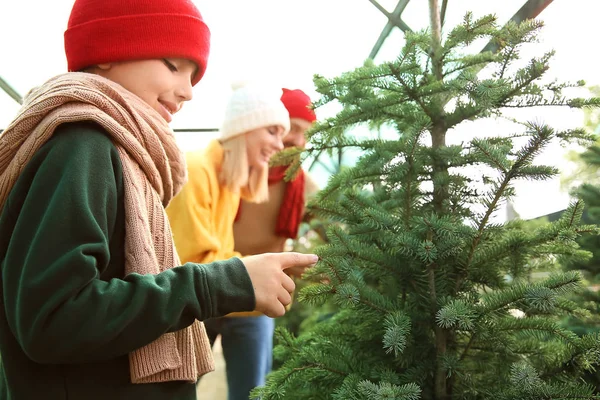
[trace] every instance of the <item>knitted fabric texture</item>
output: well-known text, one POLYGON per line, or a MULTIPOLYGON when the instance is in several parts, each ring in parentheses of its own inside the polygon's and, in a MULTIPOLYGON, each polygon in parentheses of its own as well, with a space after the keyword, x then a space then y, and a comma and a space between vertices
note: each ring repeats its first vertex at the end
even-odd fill
POLYGON ((299 118, 311 122, 315 122, 317 118, 315 113, 311 108, 311 98, 299 89, 292 89, 283 88, 282 91, 281 100, 287 109, 291 118, 299 118))
MULTIPOLYGON (((279 236, 295 239, 298 235, 298 231, 304 214, 305 204, 305 175, 303 170, 299 169, 297 175, 288 182, 286 182, 286 186, 275 229, 275 233, 279 236)), ((280 182, 284 180, 286 171, 289 166, 278 166, 269 169, 269 176, 268 180, 270 185, 280 182)))
MULTIPOLYGON (((180 264, 174 245, 170 227, 164 208, 179 191, 187 179, 185 160, 175 141, 172 131, 159 114, 142 100, 116 83, 96 75, 84 73, 67 73, 53 78, 40 87, 30 92, 17 116, 0 137, 0 211, 4 205, 13 186, 26 165, 41 146, 50 139, 54 131, 60 124, 79 121, 93 121, 104 128, 117 148, 123 166, 125 217, 125 273, 155 274, 180 264)), ((191 326, 180 331, 164 334, 153 342, 129 354, 131 381, 135 383, 178 381, 196 382, 198 377, 215 369, 211 350, 203 323, 196 321, 191 326)))
POLYGON ((260 128, 275 125, 283 126, 286 134, 290 131, 290 125, 289 114, 279 97, 276 91, 271 91, 265 88, 252 85, 246 85, 234 90, 227 103, 225 111, 224 120, 221 129, 221 140, 225 140, 248 132, 260 128))
MULTIPOLYGON (((275 234, 279 236, 292 239, 296 239, 304 213, 305 207, 305 173, 301 168, 295 177, 285 183, 284 195, 281 203, 275 228, 275 234)), ((271 185, 284 181, 285 176, 288 166, 284 166, 270 167, 268 178, 268 184, 271 185)), ((234 222, 240 221, 244 202, 240 200, 234 222)))
POLYGON ((206 69, 210 46, 210 31, 192 0, 75 0, 68 23, 68 27, 64 34, 64 42, 69 71, 78 71, 97 64, 136 60, 157 59, 168 57, 189 59, 197 64, 198 70, 192 81, 193 86, 202 78, 206 69))

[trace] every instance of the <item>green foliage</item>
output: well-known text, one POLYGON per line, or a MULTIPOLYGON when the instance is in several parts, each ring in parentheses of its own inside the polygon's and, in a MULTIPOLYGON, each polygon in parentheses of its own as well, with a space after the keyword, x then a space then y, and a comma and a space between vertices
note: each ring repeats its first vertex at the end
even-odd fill
MULTIPOLYGON (((571 296, 572 301, 586 311, 578 315, 571 315, 563 320, 563 325, 580 335, 594 335, 600 333, 600 297, 597 285, 600 279, 600 237, 588 235, 577 238, 577 242, 583 250, 588 251, 592 256, 569 263, 565 263, 564 267, 568 270, 578 270, 584 273, 589 285, 583 292, 571 296)), ((571 175, 564 178, 564 182, 568 183, 573 186, 572 193, 578 198, 585 202, 586 206, 584 217, 586 223, 600 224, 600 183, 598 179, 600 168, 600 145, 597 139, 594 144, 581 153, 577 153, 573 158, 577 164, 577 168, 571 175)), ((594 109, 586 109, 584 123, 588 132, 593 132, 597 137, 600 127, 600 113, 594 109)), ((591 368, 584 377, 586 381, 594 385, 600 391, 600 373, 591 368)), ((600 94, 600 87, 592 87, 591 92, 596 95, 600 94)))
POLYGON ((534 42, 541 23, 533 21, 498 28, 492 15, 476 20, 468 13, 462 25, 451 31, 444 42, 436 46, 428 32, 410 34, 397 60, 376 65, 371 63, 333 79, 315 76, 321 106, 334 100, 345 106, 337 116, 320 122, 311 131, 311 151, 355 145, 365 151, 355 166, 334 175, 310 208, 316 215, 338 222, 327 230, 328 244, 316 250, 322 260, 305 275, 313 282, 300 292, 300 300, 315 307, 332 301, 341 309, 296 337, 280 330, 278 353, 286 362, 268 378, 267 385, 254 393, 262 399, 535 399, 594 398, 593 387, 580 382, 585 370, 592 370, 600 358, 598 336, 579 336, 560 325, 561 317, 586 314, 566 297, 581 288, 581 276, 575 272, 555 272, 545 279, 533 282, 529 278, 534 269, 557 269, 558 263, 573 263, 588 259, 591 253, 581 250, 576 241, 582 233, 596 233, 596 227, 580 225, 584 203, 575 201, 557 222, 527 227, 522 221, 493 224, 493 213, 515 193, 511 185, 518 179, 541 180, 558 175, 557 169, 535 163, 536 158, 551 142, 590 140, 580 128, 559 132, 540 122, 522 122, 522 132, 483 135, 470 141, 459 130, 465 122, 501 115, 503 109, 542 106, 586 107, 599 105, 598 100, 566 99, 562 90, 584 84, 543 83, 551 53, 521 64, 518 51, 524 43, 534 42), (390 140, 345 138, 345 131, 358 124, 396 130, 397 136, 390 140), (500 48, 500 52, 474 55, 461 53, 468 44, 479 38, 492 39, 500 48), (462 145, 448 145, 445 140, 452 135, 461 137, 462 145), (485 67, 485 78, 477 73, 485 67))
MULTIPOLYGON (((328 318, 336 309, 332 301, 325 301, 325 304, 321 304, 317 307, 305 302, 298 302, 298 293, 311 283, 304 279, 295 279, 296 288, 291 306, 283 317, 277 318, 275 322, 277 328, 283 328, 294 335, 298 335, 305 330, 310 328, 315 324, 324 319, 328 318)), ((327 221, 309 217, 309 220, 304 222, 300 225, 298 238, 292 241, 291 251, 306 253, 312 252, 314 248, 325 244, 329 241, 324 231, 324 225, 327 221)), ((274 359, 274 369, 277 369, 283 361, 276 353, 274 359)))
MULTIPOLYGON (((591 259, 569 265, 571 269, 583 270, 587 272, 590 279, 597 282, 600 277, 600 237, 596 236, 586 236, 577 240, 582 248, 592 253, 591 259)), ((586 212, 587 222, 596 223, 600 222, 600 182, 591 181, 582 183, 579 187, 575 188, 573 192, 575 196, 584 201, 587 207, 586 212)), ((593 174, 596 175, 600 169, 600 145, 595 144, 590 147, 580 156, 581 160, 589 171, 594 171, 593 174)))

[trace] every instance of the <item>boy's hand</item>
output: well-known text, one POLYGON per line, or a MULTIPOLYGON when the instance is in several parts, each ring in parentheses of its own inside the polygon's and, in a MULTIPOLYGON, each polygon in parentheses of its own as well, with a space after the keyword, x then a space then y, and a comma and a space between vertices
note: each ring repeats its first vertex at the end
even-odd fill
POLYGON ((317 255, 289 252, 283 253, 269 253, 258 255, 245 257, 241 259, 245 265, 253 285, 256 301, 256 310, 270 317, 278 317, 285 314, 285 307, 291 303, 291 294, 295 288, 293 280, 283 271, 289 268, 300 267, 309 267, 314 265, 318 260, 317 255))
POLYGON ((314 265, 303 265, 301 266, 297 266, 291 267, 283 271, 287 274, 287 275, 293 278, 301 278, 302 276, 306 271, 308 269, 314 265))

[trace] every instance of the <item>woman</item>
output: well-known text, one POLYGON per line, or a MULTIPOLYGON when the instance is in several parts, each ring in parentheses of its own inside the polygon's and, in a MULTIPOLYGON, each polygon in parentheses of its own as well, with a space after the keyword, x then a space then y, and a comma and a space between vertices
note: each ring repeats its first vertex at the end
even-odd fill
MULTIPOLYGON (((187 158, 189 181, 166 209, 172 226, 176 247, 183 262, 206 263, 240 256, 234 250, 233 224, 240 200, 258 203, 268 200, 268 170, 270 157, 283 148, 282 138, 290 129, 289 113, 281 101, 278 91, 270 91, 254 86, 246 86, 234 90, 228 102, 219 140, 212 141, 204 150, 189 154, 187 158)), ((218 318, 206 321, 207 332, 212 344, 218 335, 222 335, 223 353, 226 361, 229 399, 247 399, 252 388, 262 385, 271 367, 271 358, 273 319, 256 312, 230 313, 228 318, 218 318)))

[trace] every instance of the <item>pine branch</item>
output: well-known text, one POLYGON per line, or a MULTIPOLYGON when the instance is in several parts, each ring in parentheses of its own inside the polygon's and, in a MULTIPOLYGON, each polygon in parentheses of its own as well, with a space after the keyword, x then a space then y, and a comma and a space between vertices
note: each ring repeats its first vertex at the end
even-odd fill
POLYGON ((361 298, 359 300, 360 303, 365 305, 370 308, 384 314, 386 314, 390 312, 390 310, 387 310, 376 305, 371 302, 368 301, 361 298))
POLYGON ((467 344, 463 350, 459 358, 460 361, 464 360, 466 356, 471 348, 472 345, 474 344, 477 333, 472 333, 467 344))
POLYGON ((507 55, 506 54, 500 70, 499 77, 500 79, 504 78, 504 75, 509 64, 512 59, 512 57, 516 50, 517 46, 515 45, 514 45, 510 47, 510 48, 507 55))
POLYGON ((573 210, 569 219, 568 226, 571 227, 575 224, 575 218, 580 219, 584 209, 584 205, 583 201, 579 200, 578 199, 572 207, 569 207, 573 210))
MULTIPOLYGON (((330 276, 335 277, 338 283, 342 283, 343 279, 339 274, 337 270, 333 264, 328 260, 322 259, 321 262, 323 262, 329 267, 329 271, 332 272, 330 276)), ((333 287, 331 293, 335 293, 334 289, 333 287)))
POLYGON ((491 57, 482 57, 482 55, 472 56, 472 59, 465 61, 464 56, 462 59, 460 64, 454 68, 451 69, 444 72, 444 77, 447 77, 457 72, 472 69, 470 68, 476 69, 480 69, 490 63, 494 59, 491 57))
MULTIPOLYGON (((513 164, 511 168, 508 172, 503 174, 503 178, 496 190, 493 200, 490 203, 482 219, 478 225, 477 233, 473 241, 461 276, 457 279, 456 283, 455 290, 459 291, 462 284, 468 273, 476 249, 480 242, 486 225, 498 202, 502 197, 507 187, 510 182, 523 166, 530 162, 533 156, 538 153, 543 146, 551 139, 552 132, 541 128, 536 130, 533 137, 530 141, 518 154, 518 158, 513 164)), ((531 125, 534 129, 537 127, 531 125)))
POLYGON ((396 79, 403 87, 408 97, 413 101, 420 106, 424 113, 431 119, 433 119, 433 114, 432 112, 419 95, 416 90, 408 85, 401 76, 400 72, 393 66, 390 65, 390 68, 396 79))
MULTIPOLYGON (((411 210, 412 204, 412 199, 411 195, 412 191, 413 179, 407 179, 406 183, 407 185, 405 204, 404 212, 405 218, 405 225, 407 229, 410 229, 411 210)), ((409 171, 414 171, 414 164, 416 151, 417 151, 421 134, 419 133, 412 138, 412 144, 410 147, 410 151, 406 157, 406 162, 409 168, 409 171)))
POLYGON ((501 164, 499 160, 498 160, 486 149, 482 146, 481 146, 479 141, 472 140, 471 144, 472 146, 483 153, 483 154, 487 156, 489 160, 491 160, 498 170, 499 170, 505 174, 507 173, 506 168, 501 164))
POLYGON ((319 369, 340 375, 341 376, 347 376, 348 374, 342 371, 337 370, 318 363, 313 363, 315 364, 311 364, 301 367, 297 367, 292 369, 292 370, 286 377, 286 379, 294 373, 305 370, 310 369, 319 369))
MULTIPOLYGON (((517 83, 512 89, 497 99, 494 105, 495 108, 503 107, 506 102, 514 97, 533 82, 540 78, 545 73, 547 68, 544 68, 539 70, 535 70, 521 82, 517 83)), ((447 120, 447 125, 448 129, 466 120, 470 120, 475 117, 484 113, 490 106, 485 105, 478 107, 472 107, 471 111, 464 112, 466 110, 457 108, 454 112, 448 115, 447 120)))
POLYGON ((495 195, 478 226, 476 235, 471 245, 463 271, 456 281, 455 290, 457 293, 460 289, 464 280, 467 276, 475 252, 481 240, 485 228, 488 222, 490 217, 494 210, 504 191, 508 185, 511 179, 510 170, 509 173, 504 174, 504 178, 496 190, 495 195))
POLYGON ((538 103, 536 104, 506 104, 502 104, 501 107, 504 108, 525 108, 530 109, 538 107, 570 107, 570 105, 566 103, 563 104, 559 103, 538 103))

